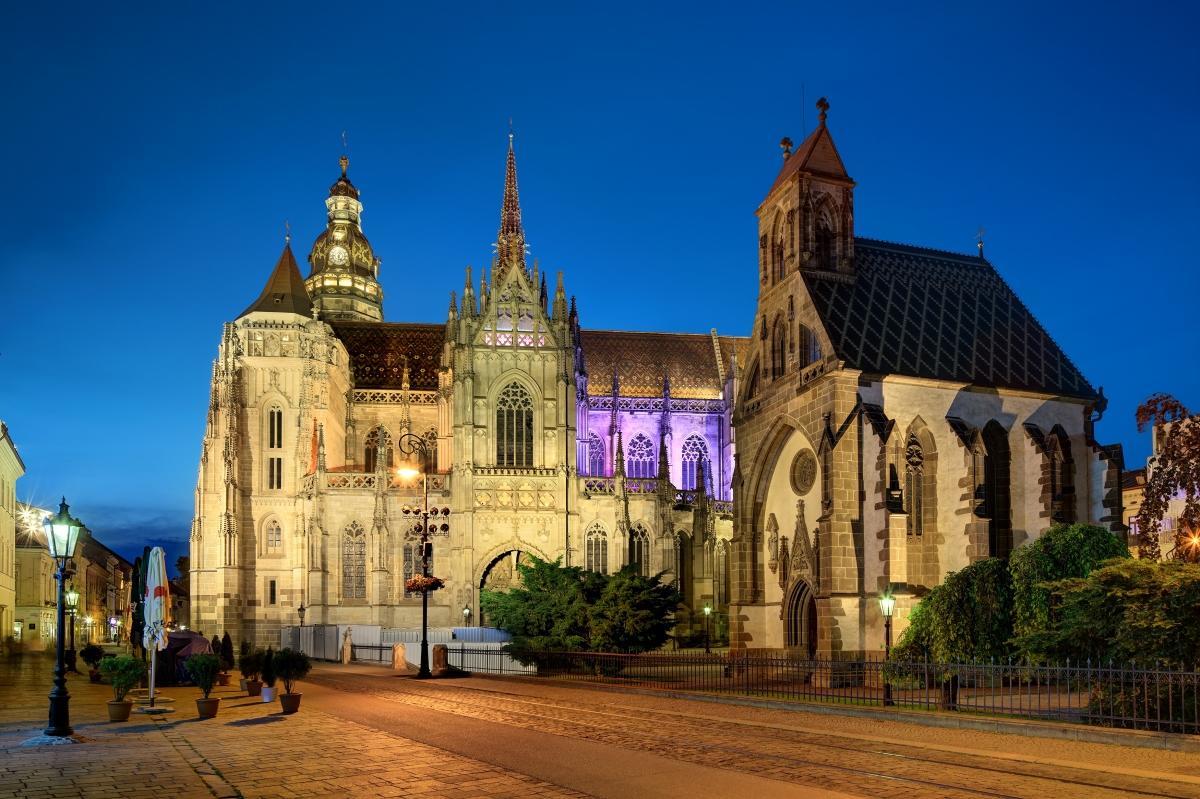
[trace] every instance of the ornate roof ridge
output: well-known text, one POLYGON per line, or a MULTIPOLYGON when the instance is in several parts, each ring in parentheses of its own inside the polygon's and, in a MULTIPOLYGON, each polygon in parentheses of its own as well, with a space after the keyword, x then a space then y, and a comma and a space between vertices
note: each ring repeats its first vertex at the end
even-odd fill
POLYGON ((899 252, 925 255, 944 259, 951 258, 957 261, 963 261, 970 265, 991 267, 990 261, 980 258, 977 254, 963 253, 947 250, 863 236, 855 236, 855 245, 864 245, 878 249, 889 249, 899 252))
MULTIPOLYGON (((652 331, 626 330, 594 328, 585 327, 580 330, 585 333, 606 333, 640 335, 683 336, 700 337, 711 341, 711 332, 697 333, 673 331, 652 331)), ((718 338, 742 338, 749 339, 751 336, 734 336, 718 333, 718 338)))

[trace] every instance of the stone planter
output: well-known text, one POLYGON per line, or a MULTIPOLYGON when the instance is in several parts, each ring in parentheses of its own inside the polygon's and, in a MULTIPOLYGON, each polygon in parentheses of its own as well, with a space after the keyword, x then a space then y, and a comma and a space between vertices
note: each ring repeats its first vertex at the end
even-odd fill
POLYGON ((120 701, 109 701, 107 704, 108 713, 110 722, 127 722, 130 716, 133 702, 125 699, 120 701))
POLYGON ((228 686, 230 682, 230 675, 226 672, 220 672, 217 676, 217 682, 218 686, 228 686))
POLYGON ((300 693, 282 693, 279 698, 283 714, 291 714, 297 712, 299 708, 302 694, 300 693))
POLYGON ((199 718, 204 719, 212 718, 216 716, 219 708, 220 698, 197 698, 196 702, 199 718))
POLYGON ((271 686, 263 685, 261 689, 261 698, 264 703, 269 703, 273 701, 275 697, 275 689, 271 686))
POLYGON ((255 679, 246 681, 246 690, 248 696, 258 696, 260 695, 263 683, 259 680, 255 679))

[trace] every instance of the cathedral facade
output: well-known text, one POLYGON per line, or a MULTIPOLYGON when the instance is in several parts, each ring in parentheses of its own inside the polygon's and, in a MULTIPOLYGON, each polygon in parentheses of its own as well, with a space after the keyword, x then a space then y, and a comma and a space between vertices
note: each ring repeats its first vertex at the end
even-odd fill
POLYGON ((759 208, 758 306, 733 418, 739 452, 733 480, 735 511, 732 645, 748 649, 784 649, 821 657, 882 651, 884 626, 877 597, 887 590, 896 595, 896 632, 903 630, 910 608, 948 573, 987 556, 1006 558, 1014 548, 1039 536, 1054 522, 1091 522, 1124 537, 1121 515, 1121 452, 1119 446, 1101 446, 1092 431, 1106 404, 982 254, 960 254, 855 237, 854 181, 849 177, 826 124, 827 103, 820 101, 820 125, 797 149, 785 138, 783 166, 759 208))
POLYGON ((677 616, 686 631, 709 605, 723 621, 730 597, 733 464, 732 424, 738 357, 749 341, 716 334, 664 334, 584 329, 559 272, 552 292, 536 262, 529 266, 518 195, 516 161, 510 137, 495 258, 476 286, 468 266, 460 297, 452 292, 445 323, 385 322, 380 262, 362 230, 360 192, 349 179, 346 158, 326 200, 327 224, 308 253, 309 275, 303 278, 288 242, 258 299, 224 327, 214 367, 196 491, 190 548, 192 628, 277 645, 280 627, 296 624, 302 603, 308 624, 364 624, 411 628, 420 624, 421 596, 405 591, 405 579, 421 572, 420 548, 411 513, 428 489, 430 506, 450 510, 433 541, 431 572, 447 583, 430 597, 430 623, 437 627, 480 622, 479 591, 506 588, 518 577, 514 567, 528 555, 609 573, 629 564, 677 583, 684 601, 677 616), (422 477, 406 481, 398 467, 415 435, 427 456, 422 477))

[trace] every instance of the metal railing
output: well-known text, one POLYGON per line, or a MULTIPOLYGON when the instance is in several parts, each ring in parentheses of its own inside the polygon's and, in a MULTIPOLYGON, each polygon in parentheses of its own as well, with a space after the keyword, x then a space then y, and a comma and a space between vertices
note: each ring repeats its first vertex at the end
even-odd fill
POLYGON ((461 668, 494 674, 533 674, 545 678, 575 680, 679 691, 730 694, 765 699, 958 712, 1082 723, 1112 727, 1195 734, 1200 733, 1200 671, 1084 663, 1046 665, 1011 662, 967 663, 899 662, 868 658, 819 660, 735 651, 724 654, 670 654, 542 653, 530 667, 503 663, 494 651, 451 646, 450 651, 463 659, 461 668))
POLYGON ((390 645, 379 645, 365 644, 361 645, 351 643, 351 658, 355 661, 365 661, 391 664, 392 660, 392 653, 393 647, 390 645))

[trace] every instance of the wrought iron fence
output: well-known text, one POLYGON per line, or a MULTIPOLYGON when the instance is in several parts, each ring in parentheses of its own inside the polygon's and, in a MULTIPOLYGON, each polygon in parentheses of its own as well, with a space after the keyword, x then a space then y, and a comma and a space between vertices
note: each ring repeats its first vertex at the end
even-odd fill
POLYGON ((671 654, 541 653, 531 666, 507 665, 496 651, 454 647, 450 650, 461 657, 461 668, 495 674, 535 674, 539 677, 692 692, 730 694, 765 699, 946 711, 1084 723, 1104 726, 1194 734, 1200 733, 1200 671, 1087 663, 1035 664, 1012 662, 964 663, 900 662, 858 658, 819 660, 735 651, 727 654, 671 654))
POLYGON ((351 656, 353 661, 364 661, 384 663, 391 663, 392 659, 392 645, 379 645, 365 644, 361 645, 351 643, 351 656))

